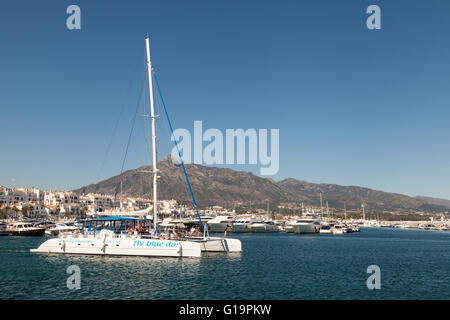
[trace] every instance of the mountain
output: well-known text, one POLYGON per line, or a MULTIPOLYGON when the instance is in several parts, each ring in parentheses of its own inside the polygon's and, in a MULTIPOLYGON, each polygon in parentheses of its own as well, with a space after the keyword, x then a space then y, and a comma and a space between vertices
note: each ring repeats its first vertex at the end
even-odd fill
POLYGON ((302 195, 307 197, 316 204, 320 204, 320 193, 322 193, 324 206, 327 200, 330 207, 337 208, 344 208, 344 201, 348 209, 353 209, 360 208, 363 202, 368 209, 380 211, 407 211, 411 210, 418 211, 433 211, 437 212, 446 211, 442 205, 429 203, 423 200, 396 193, 390 193, 357 186, 342 186, 334 184, 316 184, 290 178, 280 181, 278 184, 290 190, 298 195, 302 195))
POLYGON ((421 200, 422 200, 430 204, 441 206, 446 206, 444 207, 450 208, 450 200, 446 199, 437 198, 422 196, 417 196, 414 198, 421 200))
MULTIPOLYGON (((236 171, 226 168, 211 167, 194 164, 185 164, 186 168, 196 201, 200 208, 215 205, 231 208, 240 206, 266 208, 268 203, 273 208, 284 202, 293 202, 316 206, 320 205, 320 193, 322 193, 324 206, 327 200, 331 208, 343 208, 345 202, 348 209, 360 209, 363 201, 368 210, 387 211, 427 211, 438 212, 447 211, 446 207, 436 203, 430 203, 425 200, 394 193, 389 193, 356 186, 343 186, 332 184, 316 184, 290 178, 277 182, 269 178, 263 178, 248 172, 236 171)), ((120 192, 120 184, 122 183, 123 196, 132 196, 152 199, 152 166, 144 166, 137 169, 128 171, 95 184, 73 190, 78 193, 96 193, 113 195, 120 192)), ((170 156, 167 156, 157 164, 159 171, 158 190, 160 199, 176 199, 188 204, 192 203, 182 169, 171 161, 170 156)))
MULTIPOLYGON (((193 164, 185 164, 192 189, 199 207, 205 207, 213 205, 219 205, 227 208, 250 204, 266 207, 268 202, 272 206, 282 202, 299 200, 295 193, 279 185, 270 179, 262 178, 247 172, 240 172, 225 168, 210 167, 193 164)), ((122 181, 123 196, 138 196, 152 199, 152 166, 144 166, 134 170, 130 170, 101 182, 83 187, 74 191, 78 193, 86 193, 90 192, 113 195, 120 190, 120 182, 122 181)), ((158 163, 159 176, 158 183, 158 198, 163 199, 176 199, 188 203, 192 203, 182 169, 171 161, 169 155, 158 163)))

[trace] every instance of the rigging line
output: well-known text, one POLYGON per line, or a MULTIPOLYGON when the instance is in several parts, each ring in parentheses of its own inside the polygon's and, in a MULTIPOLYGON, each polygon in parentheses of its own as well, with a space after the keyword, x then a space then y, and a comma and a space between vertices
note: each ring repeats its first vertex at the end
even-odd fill
MULTIPOLYGON (((129 83, 126 95, 126 98, 122 105, 120 112, 115 124, 108 146, 106 151, 101 165, 97 176, 97 181, 99 181, 108 156, 118 128, 119 122, 125 109, 126 104, 125 102, 127 99, 130 93, 132 85, 134 81, 135 77, 132 76, 129 83)), ((140 59, 136 59, 136 64, 133 70, 134 70, 132 74, 133 74, 137 73, 135 72, 139 64, 138 62, 142 60, 140 59)), ((143 55, 143 53, 139 53, 138 57, 143 55)))
MULTIPOLYGON (((160 99, 155 99, 155 111, 158 115, 163 112, 163 108, 162 108, 160 99)), ((163 121, 159 123, 161 123, 161 127, 164 127, 165 132, 168 136, 170 140, 171 134, 170 130, 166 122, 163 121)), ((158 138, 163 136, 161 135, 160 134, 157 138, 158 141, 162 140, 166 141, 166 139, 165 137, 162 139, 158 138)), ((158 91, 157 90, 156 86, 157 85, 153 84, 154 88, 154 92, 158 91)), ((170 144, 169 142, 169 146, 170 148, 170 144)), ((157 98, 159 98, 158 95, 157 98)))
POLYGON ((153 78, 155 79, 155 83, 157 88, 166 117, 167 120, 171 131, 178 154, 181 164, 185 177, 191 196, 194 206, 202 228, 203 234, 205 234, 205 231, 203 223, 201 219, 195 199, 192 190, 186 171, 181 155, 178 145, 173 132, 173 128, 168 114, 162 94, 156 77, 156 73, 153 73, 153 78))
MULTIPOLYGON (((168 140, 169 138, 169 141, 172 136, 172 134, 168 125, 166 122, 162 121, 161 124, 162 128, 163 126, 167 134, 168 140)), ((164 112, 163 111, 162 105, 161 103, 161 99, 156 99, 155 102, 155 112, 156 110, 160 113, 164 112)), ((157 89, 155 84, 153 84, 154 86, 154 92, 155 92, 159 89, 157 89)), ((189 190, 186 190, 187 196, 190 197, 189 190)), ((169 155, 171 158, 172 151, 169 151, 169 155)), ((170 141, 169 143, 169 148, 172 143, 170 141)))
POLYGON ((122 163, 120 174, 122 174, 128 151, 130 143, 136 120, 139 107, 140 103, 142 99, 142 95, 144 87, 145 82, 145 78, 147 75, 147 71, 144 76, 144 80, 143 80, 139 96, 136 107, 135 113, 133 119, 131 130, 129 135, 126 147, 126 149, 124 157, 122 163))

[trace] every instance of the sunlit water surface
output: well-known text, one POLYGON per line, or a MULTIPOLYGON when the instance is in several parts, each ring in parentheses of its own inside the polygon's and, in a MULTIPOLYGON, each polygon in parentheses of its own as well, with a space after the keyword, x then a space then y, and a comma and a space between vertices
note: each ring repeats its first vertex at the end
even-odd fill
POLYGON ((244 252, 240 254, 206 254, 201 258, 166 258, 31 254, 28 249, 37 247, 47 238, 41 237, 0 237, 0 299, 450 299, 450 232, 372 228, 362 228, 361 232, 343 235, 297 235, 281 233, 277 234, 233 234, 229 236, 241 239, 244 252), (366 285, 368 265, 378 265, 381 270, 381 290, 369 290, 366 285), (68 290, 66 283, 68 277, 67 268, 72 265, 80 266, 81 273, 81 290, 68 290))

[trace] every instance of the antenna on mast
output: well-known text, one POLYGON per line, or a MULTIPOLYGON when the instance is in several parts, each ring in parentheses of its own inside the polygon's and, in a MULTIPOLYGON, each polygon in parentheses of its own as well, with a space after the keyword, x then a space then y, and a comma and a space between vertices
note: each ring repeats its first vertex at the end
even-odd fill
POLYGON ((364 200, 361 205, 363 213, 363 219, 365 222, 365 207, 364 200))
POLYGON ((346 204, 345 200, 344 202, 344 213, 345 221, 347 219, 346 204))
POLYGON ((320 198, 321 212, 322 217, 323 215, 323 206, 322 197, 322 193, 320 193, 320 198))

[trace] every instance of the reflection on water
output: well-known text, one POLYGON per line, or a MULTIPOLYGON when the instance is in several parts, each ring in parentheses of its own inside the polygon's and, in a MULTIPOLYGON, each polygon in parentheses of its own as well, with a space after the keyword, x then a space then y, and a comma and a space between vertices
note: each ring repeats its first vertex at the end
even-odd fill
POLYGON ((230 254, 220 253, 204 253, 202 258, 177 258, 36 254, 29 253, 29 248, 36 248, 46 238, 38 237, 0 237, 0 299, 350 299, 448 299, 450 290, 450 272, 448 265, 450 258, 450 233, 416 230, 362 229, 360 233, 341 235, 248 234, 232 235, 242 240, 243 252, 230 254), (382 290, 370 290, 366 289, 367 267, 373 264, 379 265, 382 273, 382 290), (66 282, 69 275, 65 272, 70 265, 78 265, 81 270, 81 289, 73 291, 67 289, 66 282))

